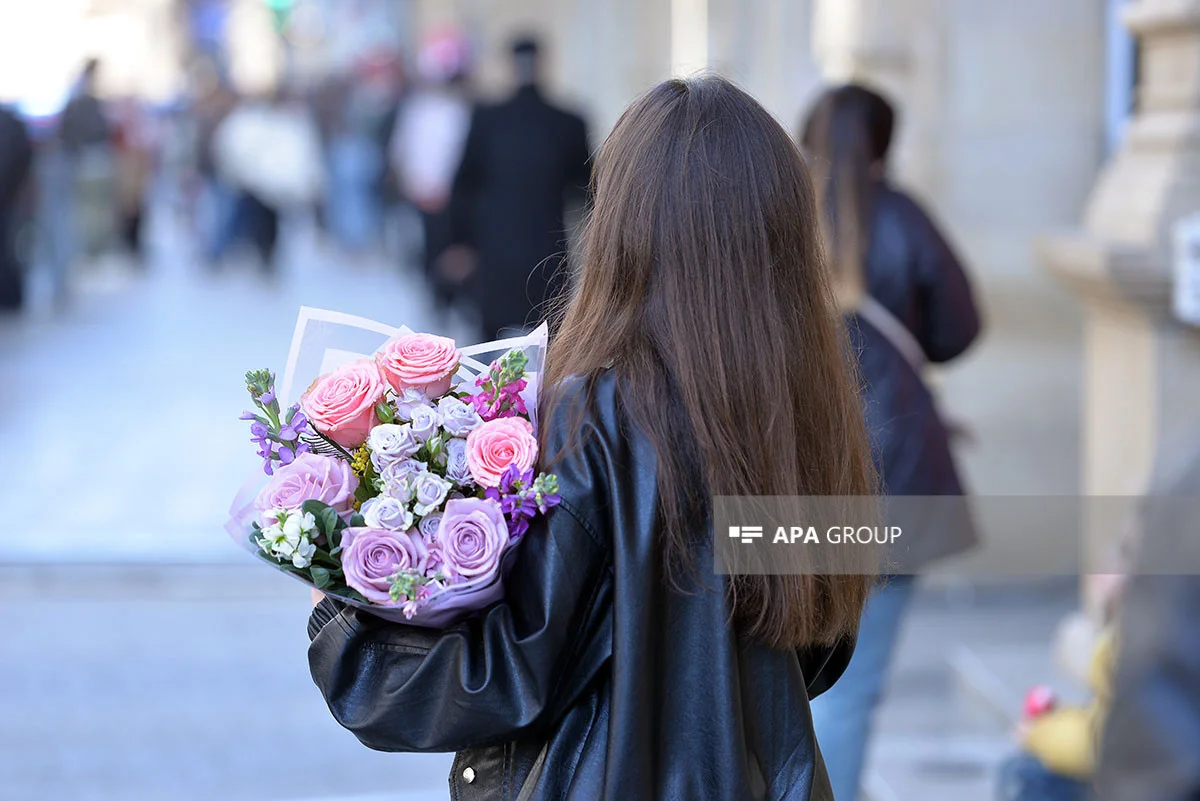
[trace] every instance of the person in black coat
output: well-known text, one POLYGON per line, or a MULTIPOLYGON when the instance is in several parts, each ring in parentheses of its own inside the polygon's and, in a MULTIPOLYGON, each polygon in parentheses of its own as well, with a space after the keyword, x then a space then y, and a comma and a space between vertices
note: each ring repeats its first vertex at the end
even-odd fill
MULTIPOLYGON (((559 270, 566 253, 565 208, 571 195, 582 196, 588 180, 589 161, 588 138, 584 119, 548 103, 538 87, 538 44, 526 38, 513 47, 513 59, 519 87, 512 98, 497 105, 479 107, 473 114, 460 165, 453 184, 451 202, 451 243, 475 251, 475 264, 470 280, 481 315, 484 336, 496 337, 505 329, 519 329, 534 323, 545 314, 545 302, 556 292, 559 270)), ((463 279, 464 249, 459 246, 448 253, 443 269, 463 279)))
POLYGON ((24 288, 22 270, 15 244, 19 202, 33 163, 33 146, 24 123, 13 111, 0 106, 0 310, 19 310, 23 304, 24 288))

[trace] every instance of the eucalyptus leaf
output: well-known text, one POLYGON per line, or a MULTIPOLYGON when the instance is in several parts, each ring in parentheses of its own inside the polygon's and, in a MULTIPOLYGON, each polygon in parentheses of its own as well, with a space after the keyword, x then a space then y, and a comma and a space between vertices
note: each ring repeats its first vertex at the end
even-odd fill
POLYGON ((326 589, 332 585, 329 569, 321 567, 313 566, 310 569, 312 579, 316 588, 322 590, 326 589))
POLYGON ((366 526, 365 518, 359 513, 355 512, 350 519, 350 527, 358 528, 366 526))
POLYGON ((322 532, 328 537, 332 537, 339 529, 339 525, 340 519, 336 511, 331 507, 326 506, 322 511, 318 519, 322 532))

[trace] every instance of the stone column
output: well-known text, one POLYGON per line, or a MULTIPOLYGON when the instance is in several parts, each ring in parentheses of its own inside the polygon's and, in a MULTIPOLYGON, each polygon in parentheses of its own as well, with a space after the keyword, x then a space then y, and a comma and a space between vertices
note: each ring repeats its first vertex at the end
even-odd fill
MULTIPOLYGON (((1157 455, 1179 441, 1200 419, 1200 336, 1171 318, 1171 226, 1183 216, 1200 209, 1200 0, 1137 0, 1127 8, 1123 21, 1140 42, 1139 108, 1130 122, 1124 143, 1103 170, 1089 201, 1081 229, 1045 238, 1038 250, 1043 267, 1077 293, 1085 308, 1082 486, 1085 496, 1135 495, 1144 491, 1157 455)), ((1116 537, 1124 520, 1095 520, 1091 534, 1102 543, 1116 537)), ((1083 605, 1095 617, 1095 602, 1085 596, 1083 605)))

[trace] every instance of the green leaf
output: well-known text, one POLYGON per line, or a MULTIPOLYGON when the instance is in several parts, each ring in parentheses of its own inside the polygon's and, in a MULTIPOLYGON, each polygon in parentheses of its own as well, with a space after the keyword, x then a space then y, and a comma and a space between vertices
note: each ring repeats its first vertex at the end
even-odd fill
POLYGON ((331 593, 332 594, 342 597, 365 603, 368 600, 362 594, 350 587, 346 587, 331 593))
POLYGON ((310 568, 311 577, 317 589, 324 590, 331 586, 332 583, 329 570, 325 568, 315 566, 310 568))
POLYGON ((326 504, 317 500, 307 500, 302 503, 300 508, 302 512, 310 514, 316 519, 319 528, 322 524, 324 510, 331 508, 326 504))
POLYGON ((395 418, 392 408, 385 402, 376 403, 376 414, 382 424, 390 424, 394 422, 395 418))
POLYGON ((341 550, 341 533, 342 529, 339 528, 330 533, 327 538, 329 547, 329 552, 331 556, 336 556, 341 550))
POLYGON ((331 507, 326 506, 318 518, 319 524, 323 533, 328 537, 332 537, 339 529, 340 518, 336 511, 331 507))
POLYGON ((354 527, 357 528, 366 526, 365 518, 359 513, 355 512, 350 519, 350 527, 354 527))

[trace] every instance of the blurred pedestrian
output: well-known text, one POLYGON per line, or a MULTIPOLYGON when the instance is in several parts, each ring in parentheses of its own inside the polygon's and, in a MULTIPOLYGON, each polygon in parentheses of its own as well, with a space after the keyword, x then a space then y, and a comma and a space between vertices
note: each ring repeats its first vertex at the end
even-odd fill
POLYGON ((1200 797, 1200 630, 1195 619, 1200 608, 1200 537, 1197 533, 1200 508, 1200 443, 1181 439, 1193 448, 1178 469, 1170 469, 1162 455, 1152 492, 1146 500, 1136 568, 1123 593, 1113 697, 1100 742, 1100 758, 1094 788, 1096 801, 1197 801, 1200 797))
POLYGON ((540 88, 539 43, 525 37, 514 44, 511 54, 518 87, 511 99, 497 105, 479 107, 472 116, 461 163, 456 174, 451 197, 451 243, 472 250, 475 260, 473 270, 468 251, 455 246, 446 252, 441 266, 449 280, 463 281, 470 271, 485 336, 498 337, 502 331, 522 329, 545 315, 547 299, 554 293, 566 249, 565 211, 569 193, 583 194, 588 180, 589 153, 586 126, 582 118, 548 103, 540 88))
POLYGON ((138 263, 143 264, 143 223, 146 198, 154 168, 153 141, 147 116, 137 99, 128 99, 117 108, 114 142, 116 157, 117 210, 119 218, 121 239, 127 250, 136 257, 138 263))
POLYGON ((216 133, 237 104, 237 97, 214 66, 204 63, 198 70, 198 97, 196 105, 196 123, 195 152, 196 170, 200 184, 199 223, 197 227, 205 261, 210 267, 219 263, 235 237, 236 223, 237 191, 225 178, 217 167, 216 144, 216 133))
MULTIPOLYGON (((895 116, 892 106, 878 94, 862 86, 848 85, 826 91, 811 110, 803 127, 802 142, 816 181, 839 302, 847 316, 863 376, 867 420, 885 493, 896 495, 962 495, 963 489, 950 448, 950 433, 922 376, 926 362, 943 363, 960 356, 978 337, 981 322, 963 266, 927 213, 911 197, 887 180, 886 169, 895 116)), ((912 569, 971 548, 977 538, 968 516, 954 516, 908 542, 906 574, 890 577, 876 591, 865 609, 855 655, 840 684, 812 707, 815 725, 837 801, 854 801, 858 796, 873 717, 883 691, 901 623, 917 584, 912 569)))
POLYGON ((33 148, 27 128, 21 118, 9 108, 0 106, 0 311, 13 311, 22 308, 24 296, 24 269, 19 259, 15 242, 18 222, 18 204, 24 192, 33 162, 33 148))
POLYGON ((73 241, 65 249, 74 257, 79 246, 86 255, 93 256, 110 246, 116 233, 117 219, 112 200, 114 193, 115 170, 111 125, 97 91, 100 62, 91 58, 86 64, 61 116, 59 135, 70 175, 71 204, 77 213, 73 220, 73 241))
POLYGON ((239 191, 236 219, 238 233, 247 237, 257 250, 263 270, 275 271, 281 214, 287 211, 314 208, 321 195, 325 179, 320 147, 320 134, 315 120, 307 108, 293 101, 281 92, 268 99, 248 99, 239 104, 223 121, 214 136, 214 154, 222 177, 239 191))
POLYGON ((450 197, 456 171, 462 159, 463 147, 471 121, 471 108, 468 94, 469 54, 465 38, 452 30, 435 36, 424 45, 418 57, 418 70, 422 83, 406 100, 398 112, 390 148, 391 166, 402 196, 417 208, 422 220, 424 272, 440 312, 446 311, 453 303, 458 285, 444 277, 437 268, 442 255, 451 243, 450 197))

